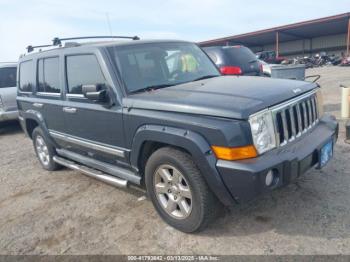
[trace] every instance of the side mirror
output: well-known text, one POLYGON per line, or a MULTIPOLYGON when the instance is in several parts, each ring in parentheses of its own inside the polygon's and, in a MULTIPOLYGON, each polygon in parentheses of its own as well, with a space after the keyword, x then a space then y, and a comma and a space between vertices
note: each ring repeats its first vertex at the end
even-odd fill
POLYGON ((104 84, 97 84, 95 85, 83 85, 82 88, 82 92, 84 96, 85 97, 90 100, 98 102, 106 102, 107 100, 107 92, 106 88, 104 84))

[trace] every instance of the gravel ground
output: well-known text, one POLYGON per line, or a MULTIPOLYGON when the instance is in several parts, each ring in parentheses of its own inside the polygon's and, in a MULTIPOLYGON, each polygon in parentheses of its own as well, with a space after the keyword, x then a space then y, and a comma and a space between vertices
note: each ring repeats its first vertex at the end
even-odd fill
MULTIPOLYGON (((158 217, 150 202, 144 198, 144 194, 138 191, 117 189, 76 172, 65 169, 57 172, 45 172, 36 160, 30 139, 24 137, 17 123, 0 126, 0 254, 350 254, 350 168, 349 155, 350 145, 344 143, 344 128, 342 123, 340 138, 335 148, 335 158, 321 171, 311 170, 295 183, 266 195, 249 204, 226 210, 222 216, 206 230, 199 234, 186 234, 179 232, 168 226, 158 217)), ((350 80, 350 68, 330 67, 308 70, 307 74, 320 74, 327 109, 339 117, 340 99, 339 82, 350 80)))

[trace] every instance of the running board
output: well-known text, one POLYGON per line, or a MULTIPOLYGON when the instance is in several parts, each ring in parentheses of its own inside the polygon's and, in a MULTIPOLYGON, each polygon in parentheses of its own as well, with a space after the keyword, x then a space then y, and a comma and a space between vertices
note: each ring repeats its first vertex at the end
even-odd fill
POLYGON ((134 184, 139 185, 141 184, 141 177, 134 172, 125 168, 109 164, 90 157, 84 156, 68 150, 62 149, 56 149, 58 155, 63 158, 93 169, 94 170, 98 170, 113 177, 116 177, 134 184))
POLYGON ((104 182, 111 185, 118 187, 126 188, 128 185, 128 181, 109 175, 95 169, 90 168, 86 166, 80 165, 74 162, 61 157, 55 156, 54 155, 53 159, 56 163, 74 170, 76 170, 81 172, 88 176, 104 182))

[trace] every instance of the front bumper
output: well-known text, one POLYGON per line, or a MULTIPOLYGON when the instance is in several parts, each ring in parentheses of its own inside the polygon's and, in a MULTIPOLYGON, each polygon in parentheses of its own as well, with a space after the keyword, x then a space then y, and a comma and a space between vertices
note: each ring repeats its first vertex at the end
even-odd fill
POLYGON ((338 135, 338 124, 333 116, 324 116, 313 129, 296 140, 286 145, 268 152, 256 158, 239 161, 230 161, 218 160, 216 166, 226 186, 238 203, 246 202, 254 198, 258 195, 262 193, 288 184, 304 173, 312 167, 318 164, 320 151, 323 145, 332 139, 336 142, 338 135), (272 169, 276 170, 278 177, 275 184, 269 187, 265 185, 265 179, 267 172, 272 169))
POLYGON ((3 121, 14 120, 18 119, 18 111, 3 111, 1 108, 0 110, 0 122, 3 121))

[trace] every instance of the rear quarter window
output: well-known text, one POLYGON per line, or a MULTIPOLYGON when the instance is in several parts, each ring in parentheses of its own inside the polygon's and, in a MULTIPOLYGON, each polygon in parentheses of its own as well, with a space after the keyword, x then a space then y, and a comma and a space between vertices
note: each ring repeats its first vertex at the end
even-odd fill
POLYGON ((21 63, 20 65, 19 86, 19 90, 23 92, 32 92, 34 87, 35 81, 34 64, 32 60, 28 61, 26 61, 21 63))
POLYGON ((17 71, 16 67, 7 67, 5 68, 0 68, 0 88, 13 87, 17 86, 16 85, 16 77, 17 71))

